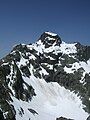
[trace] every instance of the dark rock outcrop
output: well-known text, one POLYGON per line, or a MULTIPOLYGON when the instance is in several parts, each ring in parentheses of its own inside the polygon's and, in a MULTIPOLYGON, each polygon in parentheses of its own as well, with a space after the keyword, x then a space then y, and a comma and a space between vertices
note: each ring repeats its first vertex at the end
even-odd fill
POLYGON ((90 120, 90 116, 86 119, 89 120, 90 120))
POLYGON ((73 119, 69 119, 62 117, 60 117, 55 120, 75 120, 73 119))
POLYGON ((55 43, 55 44, 60 46, 61 43, 62 43, 61 38, 58 35, 52 36, 51 34, 48 34, 48 32, 45 32, 41 35, 41 37, 38 39, 41 40, 42 42, 45 45, 45 48, 47 48, 51 46, 55 43), (55 42, 56 42, 56 43, 55 42))

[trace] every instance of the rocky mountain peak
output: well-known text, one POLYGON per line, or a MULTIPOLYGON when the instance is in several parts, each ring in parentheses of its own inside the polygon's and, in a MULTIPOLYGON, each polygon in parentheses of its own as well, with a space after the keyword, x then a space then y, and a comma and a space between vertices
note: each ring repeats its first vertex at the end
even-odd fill
POLYGON ((40 36, 39 41, 40 39, 43 43, 44 45, 45 43, 45 48, 47 48, 53 45, 53 44, 58 45, 60 45, 62 43, 61 39, 57 34, 49 32, 45 32, 40 36))
POLYGON ((60 37, 56 34, 49 32, 44 32, 41 36, 38 41, 32 44, 27 45, 25 44, 21 44, 14 46, 13 50, 6 56, 1 60, 0 61, 0 120, 72 120, 70 119, 77 120, 89 120, 90 118, 89 113, 90 115, 90 46, 86 46, 82 45, 79 43, 75 43, 69 44, 62 41, 60 37))

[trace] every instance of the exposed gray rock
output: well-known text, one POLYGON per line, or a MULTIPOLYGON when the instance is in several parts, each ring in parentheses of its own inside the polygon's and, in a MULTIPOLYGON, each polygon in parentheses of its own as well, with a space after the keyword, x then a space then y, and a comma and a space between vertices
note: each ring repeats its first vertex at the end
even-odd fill
POLYGON ((53 45, 53 43, 57 42, 56 43, 56 45, 59 45, 59 47, 62 42, 61 39, 58 35, 54 36, 51 35, 46 33, 47 32, 44 32, 39 39, 40 40, 42 41, 45 46, 45 48, 47 48, 53 45), (50 40, 48 39, 51 38, 50 40))
POLYGON ((28 109, 33 115, 37 114, 38 116, 38 114, 35 110, 28 108, 28 109))
POLYGON ((73 119, 68 119, 64 117, 60 117, 55 120, 75 120, 73 119))

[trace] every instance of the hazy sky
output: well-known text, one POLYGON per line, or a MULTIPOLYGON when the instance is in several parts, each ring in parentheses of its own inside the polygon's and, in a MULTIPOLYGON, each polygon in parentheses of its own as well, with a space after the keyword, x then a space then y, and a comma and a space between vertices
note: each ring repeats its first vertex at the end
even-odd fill
POLYGON ((71 42, 78 41, 85 45, 90 45, 90 0, 0 0, 0 57, 2 57, 9 53, 12 48, 13 45, 21 43, 26 43, 26 44, 30 43, 35 42, 44 31, 51 31, 56 33, 61 36, 62 39, 67 42, 71 42))

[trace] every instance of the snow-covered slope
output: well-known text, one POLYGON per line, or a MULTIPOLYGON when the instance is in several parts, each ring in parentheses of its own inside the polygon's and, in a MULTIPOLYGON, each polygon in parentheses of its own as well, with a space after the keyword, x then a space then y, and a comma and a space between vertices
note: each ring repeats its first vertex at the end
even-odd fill
POLYGON ((82 109, 83 107, 82 103, 80 99, 77 95, 72 92, 71 92, 63 87, 61 87, 58 83, 54 82, 47 83, 42 79, 38 79, 32 75, 30 78, 23 77, 23 78, 28 84, 32 85, 35 90, 36 96, 34 97, 33 98, 31 102, 29 102, 29 103, 17 100, 15 97, 12 98, 13 100, 12 104, 14 105, 16 112, 16 119, 19 120, 29 120, 30 117, 31 119, 32 120, 55 120, 57 117, 62 116, 67 118, 71 118, 75 120, 86 120, 87 116, 88 118, 88 113, 87 113, 82 109), (29 109, 31 109, 31 108, 37 112, 37 114, 34 114, 30 113, 29 109), (20 116, 19 112, 20 108, 22 108, 24 113, 20 116))
POLYGON ((69 44, 62 41, 60 37, 56 34, 48 32, 44 32, 41 36, 37 42, 29 45, 22 44, 15 46, 9 55, 8 55, 0 61, 0 66, 1 64, 0 71, 0 86, 1 90, 0 95, 0 119, 5 120, 55 120, 60 117, 64 117, 68 119, 81 120, 85 120, 88 118, 90 111, 90 60, 90 56, 89 51, 90 53, 90 47, 88 46, 83 46, 79 43, 77 43, 69 44))

